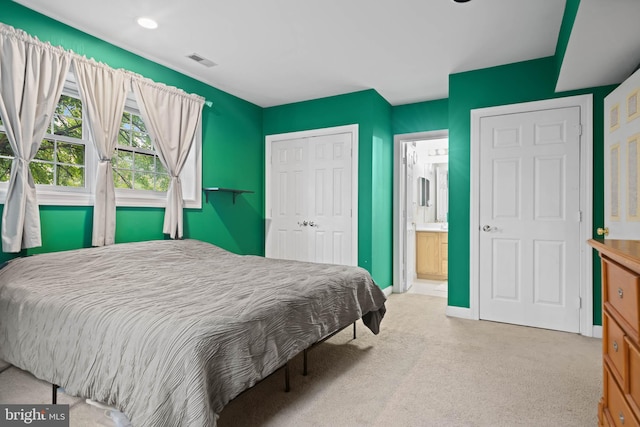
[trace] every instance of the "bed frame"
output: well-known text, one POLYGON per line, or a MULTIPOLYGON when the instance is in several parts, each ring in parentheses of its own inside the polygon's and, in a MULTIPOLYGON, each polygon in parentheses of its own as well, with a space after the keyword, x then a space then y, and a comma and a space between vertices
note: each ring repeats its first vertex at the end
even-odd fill
MULTIPOLYGON (((308 352, 312 349, 334 336, 348 327, 346 326, 336 331, 319 341, 313 344, 309 347, 303 350, 303 376, 308 376, 308 352)), ((288 362, 283 365, 285 376, 285 392, 289 392, 291 388, 290 387, 290 375, 289 364, 288 362)), ((52 404, 57 404, 57 395, 59 386, 55 384, 52 384, 52 404)), ((352 324, 353 326, 353 339, 355 340, 357 336, 356 331, 356 321, 352 324)), ((277 370, 272 373, 273 374, 268 375, 265 379, 269 377, 277 372, 277 370)), ((244 390, 246 391, 250 389, 244 390)))

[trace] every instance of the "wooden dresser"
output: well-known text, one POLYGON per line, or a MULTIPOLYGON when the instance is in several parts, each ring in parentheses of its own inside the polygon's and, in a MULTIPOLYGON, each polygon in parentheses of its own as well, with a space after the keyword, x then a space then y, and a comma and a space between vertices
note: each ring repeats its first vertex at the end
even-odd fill
POLYGON ((590 245, 599 251, 602 264, 603 328, 603 396, 599 404, 598 417, 600 426, 640 426, 640 241, 634 240, 589 240, 590 245))

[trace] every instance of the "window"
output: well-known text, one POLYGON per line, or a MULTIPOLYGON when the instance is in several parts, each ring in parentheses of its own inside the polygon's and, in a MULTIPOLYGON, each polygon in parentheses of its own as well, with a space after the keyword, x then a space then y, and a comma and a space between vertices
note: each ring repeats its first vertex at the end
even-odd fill
MULTIPOLYGON (((37 196, 40 204, 78 206, 91 206, 94 202, 94 182, 98 160, 90 134, 84 127, 84 112, 73 73, 69 73, 62 95, 37 154, 30 164, 30 169, 37 187, 37 196)), ((117 206, 154 207, 164 207, 166 203, 166 194, 170 181, 168 173, 160 161, 139 112, 133 93, 129 93, 122 119, 117 144, 112 161, 117 206)), ((201 130, 199 128, 191 151, 181 174, 183 196, 186 208, 201 208, 201 130)), ((13 155, 3 124, 0 117, 0 204, 5 202, 13 155)))
POLYGON ((146 190, 162 192, 166 192, 170 181, 168 173, 162 164, 155 151, 150 137, 140 116, 133 112, 125 111, 122 118, 121 126, 118 137, 118 143, 113 156, 113 162, 114 183, 116 188, 125 188, 137 190, 146 190))
MULTIPOLYGON (((82 111, 82 104, 78 97, 63 94, 58 104, 52 119, 49 124, 39 150, 30 165, 30 169, 35 183, 41 185, 81 188, 85 188, 86 160, 86 146, 89 141, 83 140, 82 111)), ((7 137, 4 126, 0 119, 0 181, 7 182, 10 176, 11 162, 14 156, 7 137)))
POLYGON ((0 117, 0 182, 8 182, 10 175, 11 165, 13 157, 13 152, 9 144, 8 138, 4 130, 5 128, 0 117))
POLYGON ((82 105, 80 99, 66 95, 62 95, 48 130, 34 159, 30 164, 30 168, 35 184, 67 187, 85 188, 85 178, 86 146, 89 141, 83 140, 82 111, 82 105))

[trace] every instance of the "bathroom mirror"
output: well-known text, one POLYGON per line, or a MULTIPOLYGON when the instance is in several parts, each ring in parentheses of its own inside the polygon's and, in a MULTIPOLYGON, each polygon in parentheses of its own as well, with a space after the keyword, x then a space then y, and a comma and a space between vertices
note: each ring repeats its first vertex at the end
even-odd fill
POLYGON ((430 184, 429 179, 423 177, 419 177, 418 188, 419 193, 418 202, 419 206, 431 206, 430 199, 430 184))

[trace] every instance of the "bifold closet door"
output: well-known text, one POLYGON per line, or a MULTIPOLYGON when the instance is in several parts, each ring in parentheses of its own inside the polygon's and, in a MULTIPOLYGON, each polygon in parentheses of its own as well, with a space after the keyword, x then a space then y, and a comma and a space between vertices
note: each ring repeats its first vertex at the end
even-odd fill
POLYGON ((314 137, 274 141, 271 150, 271 206, 268 242, 270 257, 314 262, 352 265, 351 231, 351 150, 352 133, 340 133, 314 137))

